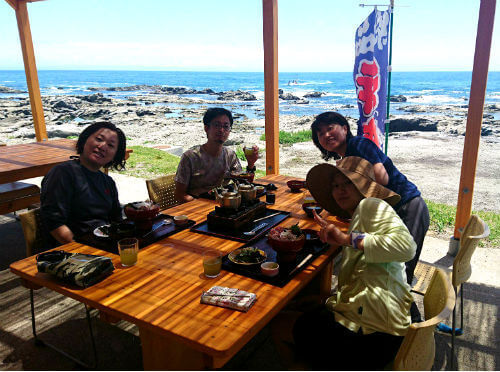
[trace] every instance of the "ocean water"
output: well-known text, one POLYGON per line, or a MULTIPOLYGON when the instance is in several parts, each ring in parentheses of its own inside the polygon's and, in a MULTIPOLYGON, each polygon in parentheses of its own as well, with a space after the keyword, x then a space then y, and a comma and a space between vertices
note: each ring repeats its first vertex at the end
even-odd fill
MULTIPOLYGON (((40 70, 38 74, 42 95, 86 95, 96 93, 88 87, 120 87, 134 85, 155 85, 192 88, 198 90, 209 88, 217 92, 233 90, 248 91, 256 96, 258 100, 229 104, 232 109, 236 109, 250 118, 263 115, 264 82, 263 73, 255 72, 219 72, 133 71, 104 71, 40 70)), ((312 92, 323 92, 324 96, 317 98, 307 98, 309 104, 298 104, 287 101, 280 101, 280 114, 314 115, 327 110, 337 110, 347 115, 358 117, 352 72, 333 72, 317 73, 299 72, 295 73, 284 72, 279 74, 279 88, 300 97, 312 92)), ((391 114, 401 105, 466 105, 470 94, 471 72, 392 72, 391 95, 403 95, 409 100, 403 104, 391 103, 391 114)), ((23 90, 27 90, 24 70, 9 71, 0 70, 0 86, 23 90)), ((489 72, 485 104, 500 103, 500 71, 489 72)), ((103 94, 117 98, 122 98, 145 93, 140 91, 128 92, 103 92, 103 94)), ((228 105, 216 100, 216 95, 200 95, 204 99, 215 100, 214 105, 228 105)), ((26 97, 27 93, 19 94, 0 93, 0 97, 26 97)))

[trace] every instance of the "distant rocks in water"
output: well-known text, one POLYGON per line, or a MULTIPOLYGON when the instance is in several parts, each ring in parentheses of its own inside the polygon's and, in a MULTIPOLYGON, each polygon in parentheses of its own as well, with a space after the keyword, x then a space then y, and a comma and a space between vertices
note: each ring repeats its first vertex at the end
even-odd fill
POLYGON ((0 86, 0 93, 8 93, 13 94, 26 93, 26 91, 19 90, 3 86, 0 86))
POLYGON ((390 120, 390 132, 395 132, 418 131, 437 131, 438 127, 437 122, 432 122, 425 118, 398 118, 390 120))
POLYGON ((217 100, 236 100, 249 101, 253 101, 257 100, 255 96, 251 93, 239 90, 235 91, 230 91, 217 93, 218 97, 217 100))
POLYGON ((307 98, 319 98, 324 95, 326 94, 322 92, 313 91, 315 92, 305 94, 304 97, 307 98))
POLYGON ((390 99, 391 102, 407 102, 407 98, 405 96, 401 95, 396 95, 398 96, 391 96, 390 99))
POLYGON ((180 87, 172 87, 156 85, 150 85, 142 84, 140 85, 135 85, 119 87, 88 87, 87 89, 91 91, 106 91, 121 92, 144 91, 151 91, 156 93, 179 94, 179 95, 186 94, 209 94, 213 95, 218 94, 211 89, 207 88, 200 90, 190 88, 180 87))
POLYGON ((298 97, 290 93, 284 93, 279 95, 279 98, 285 100, 300 100, 300 97, 298 97))
POLYGON ((95 94, 83 96, 81 98, 82 100, 87 101, 93 103, 98 103, 111 102, 111 99, 106 97, 101 93, 95 93, 95 94))

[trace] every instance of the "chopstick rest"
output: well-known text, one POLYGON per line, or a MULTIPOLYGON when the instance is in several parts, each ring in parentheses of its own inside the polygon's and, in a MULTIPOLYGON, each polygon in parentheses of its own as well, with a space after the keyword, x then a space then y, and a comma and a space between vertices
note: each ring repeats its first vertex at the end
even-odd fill
POLYGON ((201 303, 211 305, 234 309, 244 312, 247 312, 255 302, 257 300, 257 296, 253 293, 244 291, 239 289, 219 286, 214 286, 207 291, 202 293, 200 300, 201 303))

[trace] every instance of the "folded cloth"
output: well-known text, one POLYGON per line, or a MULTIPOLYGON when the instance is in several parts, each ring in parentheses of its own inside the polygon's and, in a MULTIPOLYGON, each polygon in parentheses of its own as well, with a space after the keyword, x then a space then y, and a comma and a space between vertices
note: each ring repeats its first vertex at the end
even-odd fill
POLYGON ((214 286, 202 294, 200 301, 201 303, 233 309, 245 312, 247 312, 257 299, 256 294, 237 289, 238 288, 231 288, 219 286, 214 286))
POLYGON ((54 275, 69 283, 85 288, 90 286, 98 282, 111 273, 114 269, 112 261, 109 257, 77 253, 70 253, 62 251, 51 251, 42 253, 36 256, 37 264, 37 268, 39 272, 49 273, 54 275))

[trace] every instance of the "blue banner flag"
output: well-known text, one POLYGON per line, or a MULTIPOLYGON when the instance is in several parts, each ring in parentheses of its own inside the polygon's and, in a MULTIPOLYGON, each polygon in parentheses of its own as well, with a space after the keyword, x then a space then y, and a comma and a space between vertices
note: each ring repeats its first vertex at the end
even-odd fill
POLYGON ((384 142, 385 123, 387 110, 387 76, 388 72, 389 28, 390 15, 389 11, 380 11, 375 9, 356 30, 355 39, 355 61, 353 74, 360 117, 358 124, 358 134, 370 139, 382 149, 384 142))

